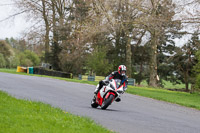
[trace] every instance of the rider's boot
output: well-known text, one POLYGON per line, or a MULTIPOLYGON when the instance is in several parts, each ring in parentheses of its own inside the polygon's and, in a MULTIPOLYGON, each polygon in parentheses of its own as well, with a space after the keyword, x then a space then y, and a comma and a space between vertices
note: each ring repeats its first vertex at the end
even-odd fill
POLYGON ((99 87, 97 87, 94 92, 94 94, 98 95, 97 94, 99 90, 99 87))
POLYGON ((97 95, 95 93, 94 96, 92 100, 93 100, 94 103, 96 100, 97 95))
POLYGON ((97 95, 99 91, 99 87, 97 87, 94 92, 94 96, 93 100, 95 103, 97 95))
POLYGON ((118 97, 115 101, 118 102, 122 101, 120 100, 122 99, 118 97))

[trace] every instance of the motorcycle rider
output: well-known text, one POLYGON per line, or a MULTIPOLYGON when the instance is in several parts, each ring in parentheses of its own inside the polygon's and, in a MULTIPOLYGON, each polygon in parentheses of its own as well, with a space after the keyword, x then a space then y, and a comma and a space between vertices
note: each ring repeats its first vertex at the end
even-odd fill
MULTIPOLYGON (((121 84, 123 84, 123 86, 124 92, 127 88, 128 82, 128 77, 126 75, 126 67, 125 65, 121 65, 118 67, 118 71, 115 71, 111 73, 111 74, 107 76, 105 80, 101 80, 99 83, 99 86, 95 89, 94 94, 95 94, 94 99, 95 99, 99 91, 103 86, 104 85, 105 85, 110 82, 109 81, 109 80, 114 79, 119 79, 121 80, 121 84)), ((119 98, 116 99, 117 103, 118 102, 122 100, 119 98)))

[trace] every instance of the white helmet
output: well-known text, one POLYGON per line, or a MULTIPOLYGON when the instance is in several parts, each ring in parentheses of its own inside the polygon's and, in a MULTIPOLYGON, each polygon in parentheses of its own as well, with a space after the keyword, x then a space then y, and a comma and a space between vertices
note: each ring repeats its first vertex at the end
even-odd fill
POLYGON ((123 76, 127 75, 126 74, 126 66, 124 65, 120 65, 118 68, 118 73, 123 76))

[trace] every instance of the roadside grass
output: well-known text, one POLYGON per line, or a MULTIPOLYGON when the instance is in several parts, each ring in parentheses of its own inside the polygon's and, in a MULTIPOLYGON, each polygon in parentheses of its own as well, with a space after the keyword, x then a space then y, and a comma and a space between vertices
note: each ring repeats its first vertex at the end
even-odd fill
MULTIPOLYGON (((0 68, 0 72, 3 72, 15 74, 19 74, 17 71, 16 73, 16 69, 12 69, 0 68)), ((26 73, 19 73, 21 74, 26 75, 26 73)))
MULTIPOLYGON (((172 83, 164 80, 163 83, 164 81, 164 88, 171 89, 181 89, 185 88, 185 84, 175 84, 175 85, 172 83)), ((189 85, 189 87, 190 87, 190 86, 189 85)))
MULTIPOLYGON (((97 82, 104 79, 106 78, 102 76, 95 76, 95 81, 97 81, 97 82)), ((87 81, 88 79, 87 80, 88 76, 86 75, 82 75, 82 80, 87 81)), ((78 77, 75 77, 75 79, 78 79, 78 77)))
MULTIPOLYGON (((200 94, 198 93, 191 94, 189 93, 184 92, 170 91, 165 89, 161 89, 155 88, 144 87, 128 86, 128 88, 126 92, 132 94, 138 95, 151 98, 168 102, 178 104, 183 106, 190 107, 200 110, 200 94)), ((82 83, 86 84, 97 85, 98 83, 97 81, 93 82, 93 81, 80 80, 76 79, 70 79, 57 77, 53 77, 41 75, 36 75, 36 74, 33 76, 46 77, 53 78, 68 81, 82 83)), ((14 71, 13 74, 17 70, 12 70, 8 71, 4 69, 0 69, 0 72, 6 72, 13 73, 11 72, 14 71)), ((30 74, 18 73, 17 74, 29 75, 33 75, 34 74, 30 74)))
MULTIPOLYGON (((172 83, 168 81, 164 80, 163 82, 164 84, 164 88, 171 89, 181 89, 185 88, 185 84, 175 84, 175 85, 172 83)), ((99 81, 105 79, 105 77, 101 76, 95 76, 95 81, 99 81)), ((141 82, 141 85, 147 87, 148 87, 148 85, 146 81, 145 80, 141 82)), ((82 75, 82 79, 83 81, 87 81, 87 76, 86 75, 82 75)), ((192 85, 189 85, 189 89, 191 86, 192 85)), ((77 78, 79 77, 75 78, 75 79, 79 79, 77 78)))
POLYGON ((177 104, 188 107, 194 108, 200 110, 200 94, 196 93, 192 94, 184 92, 172 91, 167 90, 163 89, 150 88, 146 87, 141 87, 129 86, 127 90, 127 93, 138 95, 151 98, 168 102, 177 104))
POLYGON ((35 102, 24 100, 17 99, 8 95, 8 94, 1 91, 0 92, 0 132, 5 133, 31 133, 35 132, 40 133, 63 133, 67 132, 72 133, 99 133, 106 132, 104 133, 108 133, 112 132, 108 130, 99 125, 98 125, 93 121, 90 119, 86 117, 80 117, 61 110, 61 109, 51 107, 50 105, 41 103, 42 102, 35 102))
MULTIPOLYGON (((163 82, 164 84, 164 88, 171 89, 181 89, 185 88, 185 84, 175 84, 175 85, 172 83, 168 81, 164 80, 163 82)), ((141 84, 143 86, 148 87, 148 85, 146 81, 142 81, 141 84)), ((192 85, 189 85, 189 89, 191 86, 192 85)))

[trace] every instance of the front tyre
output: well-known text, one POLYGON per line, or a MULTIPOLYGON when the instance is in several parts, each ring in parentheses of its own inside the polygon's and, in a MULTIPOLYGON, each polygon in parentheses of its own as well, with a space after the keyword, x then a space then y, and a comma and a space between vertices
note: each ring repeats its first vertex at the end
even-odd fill
POLYGON ((114 98, 114 95, 111 94, 107 99, 106 98, 102 104, 101 109, 105 110, 112 102, 114 98))

